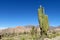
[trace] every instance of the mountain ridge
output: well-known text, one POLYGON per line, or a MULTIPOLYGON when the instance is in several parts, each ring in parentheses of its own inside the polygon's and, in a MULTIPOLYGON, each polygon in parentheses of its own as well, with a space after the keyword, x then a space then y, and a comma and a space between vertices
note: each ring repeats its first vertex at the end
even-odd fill
MULTIPOLYGON (((0 29, 0 34, 7 33, 21 33, 26 32, 30 32, 30 30, 31 30, 33 25, 28 25, 30 26, 17 26, 13 28, 9 28, 1 30, 0 29)), ((59 31, 60 33, 60 26, 56 27, 49 27, 50 32, 51 31, 54 30, 55 31, 59 31)), ((39 27, 37 25, 37 28, 35 25, 35 29, 36 27, 38 31, 40 31, 39 27)))

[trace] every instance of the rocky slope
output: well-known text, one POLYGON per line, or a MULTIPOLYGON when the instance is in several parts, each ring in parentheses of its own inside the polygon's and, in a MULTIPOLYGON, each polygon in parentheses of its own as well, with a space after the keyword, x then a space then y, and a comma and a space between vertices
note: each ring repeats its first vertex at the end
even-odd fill
MULTIPOLYGON (((30 32, 30 31, 32 27, 32 25, 28 25, 30 26, 18 26, 14 28, 9 28, 1 30, 0 29, 0 34, 7 33, 21 33, 26 32, 30 32)), ((60 32, 60 26, 56 27, 51 27, 50 26, 49 31, 53 31, 60 32)), ((34 27, 38 29, 39 32, 39 27, 34 27)))

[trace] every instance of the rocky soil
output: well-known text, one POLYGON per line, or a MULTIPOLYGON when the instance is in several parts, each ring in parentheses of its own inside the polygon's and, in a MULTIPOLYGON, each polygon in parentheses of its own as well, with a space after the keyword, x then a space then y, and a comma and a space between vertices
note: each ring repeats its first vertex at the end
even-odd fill
POLYGON ((60 36, 58 36, 56 37, 51 39, 47 38, 43 39, 46 40, 60 40, 60 36))

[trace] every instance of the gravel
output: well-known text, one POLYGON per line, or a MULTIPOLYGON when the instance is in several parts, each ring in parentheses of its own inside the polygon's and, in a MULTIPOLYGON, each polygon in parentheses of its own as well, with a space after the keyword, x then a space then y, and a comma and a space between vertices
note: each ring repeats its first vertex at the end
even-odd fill
POLYGON ((58 36, 56 37, 51 39, 47 38, 43 39, 46 40, 60 40, 60 36, 58 36))

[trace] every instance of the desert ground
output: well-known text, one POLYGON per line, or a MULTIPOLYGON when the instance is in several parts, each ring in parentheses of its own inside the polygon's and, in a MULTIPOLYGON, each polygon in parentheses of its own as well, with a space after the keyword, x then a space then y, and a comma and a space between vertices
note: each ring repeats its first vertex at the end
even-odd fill
MULTIPOLYGON (((1 30, 0 31, 0 35, 2 35, 1 40, 39 40, 40 38, 40 33, 39 35, 40 31, 39 27, 34 27, 37 28, 37 36, 35 35, 32 37, 31 33, 30 33, 32 29, 32 26, 28 26, 22 27, 23 26, 18 26, 14 28, 9 28, 1 30)), ((43 39, 46 40, 60 40, 60 26, 58 27, 50 27, 48 32, 49 36, 50 37, 43 39)))

